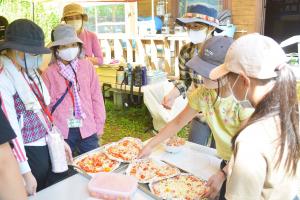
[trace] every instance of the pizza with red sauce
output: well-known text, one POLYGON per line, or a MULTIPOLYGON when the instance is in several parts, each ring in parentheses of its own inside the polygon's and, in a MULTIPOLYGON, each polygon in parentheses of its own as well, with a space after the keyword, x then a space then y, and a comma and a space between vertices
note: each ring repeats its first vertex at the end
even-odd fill
POLYGON ((110 144, 105 147, 105 151, 109 158, 122 162, 131 162, 137 158, 142 148, 143 148, 143 144, 141 140, 137 138, 127 137, 124 138, 118 142, 110 144))
POLYGON ((92 173, 105 172, 110 172, 114 170, 119 167, 120 163, 120 162, 111 159, 103 152, 98 152, 88 155, 87 155, 75 161, 75 164, 81 169, 88 173, 92 173))

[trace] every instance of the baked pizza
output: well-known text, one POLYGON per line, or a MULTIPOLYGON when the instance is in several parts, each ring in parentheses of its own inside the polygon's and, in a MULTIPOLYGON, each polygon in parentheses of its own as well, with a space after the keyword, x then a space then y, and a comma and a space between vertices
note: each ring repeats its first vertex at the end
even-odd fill
POLYGON ((105 147, 106 154, 110 157, 109 158, 122 162, 130 162, 136 159, 137 159, 138 156, 140 152, 143 147, 143 144, 141 140, 137 138, 127 137, 126 137, 119 141, 120 142, 113 143, 105 147))
POLYGON ((120 163, 120 162, 111 159, 103 152, 98 152, 90 155, 87 155, 75 161, 76 166, 88 173, 92 173, 90 174, 101 172, 110 172, 114 170, 119 167, 120 163))
POLYGON ((180 137, 175 136, 171 138, 165 143, 167 144, 165 145, 172 146, 176 147, 181 146, 185 144, 185 140, 184 138, 180 138, 180 137))
POLYGON ((150 188, 152 193, 159 197, 163 199, 182 200, 200 200, 207 188, 205 185, 205 181, 202 180, 192 175, 188 174, 180 174, 180 175, 170 178, 161 180, 157 182, 151 183, 150 184, 150 188))
POLYGON ((129 175, 136 177, 140 183, 149 183, 151 182, 160 180, 178 175, 180 173, 179 169, 170 166, 163 163, 161 163, 152 159, 144 159, 140 160, 137 160, 129 165, 129 166, 126 172, 129 175))

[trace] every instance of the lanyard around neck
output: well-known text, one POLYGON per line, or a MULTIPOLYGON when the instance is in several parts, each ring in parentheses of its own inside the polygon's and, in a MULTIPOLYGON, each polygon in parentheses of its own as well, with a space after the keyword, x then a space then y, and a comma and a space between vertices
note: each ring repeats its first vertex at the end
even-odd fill
POLYGON ((38 101, 41 106, 43 111, 47 116, 49 120, 51 123, 52 124, 53 124, 53 120, 54 121, 50 111, 49 110, 46 104, 45 103, 43 96, 39 88, 36 84, 35 81, 31 81, 33 82, 33 85, 32 87, 32 84, 30 84, 24 75, 24 73, 22 73, 23 76, 29 86, 31 90, 34 94, 38 100, 38 101), (35 87, 35 91, 33 87, 33 86, 34 86, 35 87))
POLYGON ((68 92, 71 98, 72 102, 73 110, 73 115, 75 111, 75 99, 72 91, 69 83, 68 80, 65 80, 65 82, 67 86, 68 92))

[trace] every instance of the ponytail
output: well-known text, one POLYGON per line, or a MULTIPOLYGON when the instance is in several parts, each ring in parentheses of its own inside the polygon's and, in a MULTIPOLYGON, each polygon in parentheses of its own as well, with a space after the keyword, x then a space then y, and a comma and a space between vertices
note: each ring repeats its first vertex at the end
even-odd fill
POLYGON ((275 167, 278 168, 282 160, 284 155, 284 151, 287 150, 287 156, 284 162, 285 169, 287 173, 291 175, 295 175, 297 168, 297 164, 300 158, 300 149, 299 126, 299 120, 298 103, 296 89, 296 78, 289 66, 286 65, 279 70, 278 71, 278 77, 276 78, 276 82, 273 88, 258 104, 255 109, 255 111, 250 118, 247 123, 238 133, 232 140, 233 145, 233 149, 234 147, 235 141, 238 135, 245 127, 250 125, 259 120, 261 120, 267 117, 279 115, 280 121, 280 140, 278 147, 279 155, 276 161, 275 167))

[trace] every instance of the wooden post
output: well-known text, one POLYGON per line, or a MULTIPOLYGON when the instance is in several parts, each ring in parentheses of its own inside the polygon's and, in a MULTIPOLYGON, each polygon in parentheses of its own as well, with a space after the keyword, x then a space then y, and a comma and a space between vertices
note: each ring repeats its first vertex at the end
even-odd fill
POLYGON ((127 61, 128 63, 132 63, 133 61, 133 49, 130 41, 127 37, 126 39, 126 46, 127 54, 126 58, 127 56, 127 61))
POLYGON ((154 40, 152 38, 151 40, 151 48, 150 46, 151 52, 151 67, 154 69, 158 69, 158 65, 157 50, 156 45, 154 40))
POLYGON ((169 75, 172 71, 171 66, 171 51, 170 47, 169 42, 173 42, 174 41, 170 41, 166 38, 165 37, 164 44, 164 57, 165 55, 164 64, 164 69, 169 75))
POLYGON ((106 63, 110 62, 111 58, 112 60, 111 53, 111 49, 108 39, 105 39, 101 40, 101 45, 103 50, 105 54, 104 61, 104 63, 106 63))
POLYGON ((149 66, 150 63, 146 63, 145 61, 146 55, 144 44, 142 42, 140 38, 136 38, 136 43, 137 47, 136 56, 135 56, 136 58, 136 62, 143 65, 149 66))
POLYGON ((138 32, 137 29, 137 2, 128 2, 130 3, 125 3, 125 33, 129 36, 136 36, 138 32))
POLYGON ((114 58, 118 60, 120 60, 123 56, 123 48, 120 40, 118 39, 114 39, 114 58))

